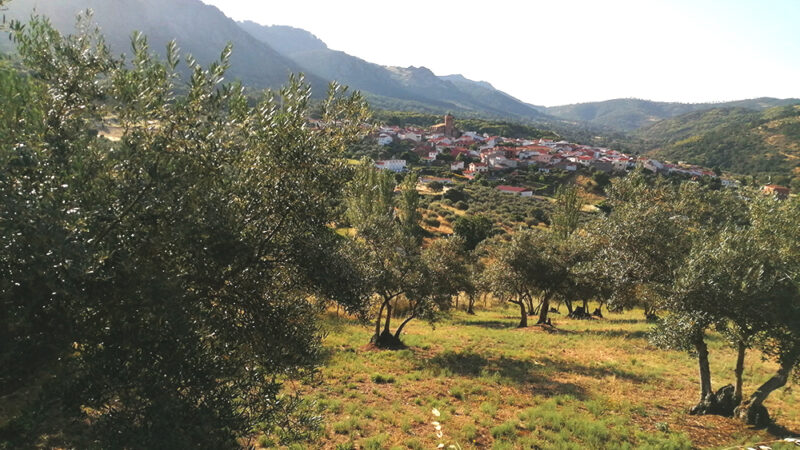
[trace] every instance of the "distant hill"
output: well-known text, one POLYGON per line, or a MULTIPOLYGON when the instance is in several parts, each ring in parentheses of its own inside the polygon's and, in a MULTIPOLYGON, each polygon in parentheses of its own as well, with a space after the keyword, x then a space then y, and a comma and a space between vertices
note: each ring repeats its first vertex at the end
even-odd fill
POLYGON ((737 107, 753 110, 762 110, 773 107, 800 103, 800 99, 778 99, 765 97, 761 98, 735 101, 723 103, 699 103, 695 104, 685 103, 656 102, 647 100, 635 99, 617 99, 599 102, 587 103, 550 107, 543 109, 547 114, 564 119, 587 122, 593 125, 624 131, 632 131, 655 123, 662 120, 693 112, 721 108, 737 107))
POLYGON ((637 131, 634 135, 641 139, 652 149, 648 152, 651 156, 675 161, 682 160, 743 174, 763 175, 767 174, 779 176, 786 183, 791 176, 798 179, 795 183, 800 184, 800 105, 774 107, 763 111, 755 111, 742 108, 719 108, 687 114, 663 121, 637 131))
MULTIPOLYGON (((63 33, 74 33, 75 19, 78 13, 90 8, 95 12, 93 19, 100 27, 107 42, 115 53, 119 54, 130 50, 130 36, 136 29, 147 36, 152 50, 163 55, 167 44, 172 39, 176 40, 184 55, 191 53, 200 64, 207 64, 218 59, 221 52, 228 42, 233 43, 232 66, 227 79, 239 79, 245 84, 254 88, 278 87, 286 83, 289 73, 303 70, 298 64, 251 35, 215 7, 207 5, 197 0, 14 0, 8 4, 7 18, 27 21, 34 9, 40 14, 48 17, 56 28, 63 33)), ((306 78, 321 95, 324 91, 327 81, 310 73, 306 78)), ((8 39, 0 39, 6 51, 10 51, 8 39)))
POLYGON ((460 75, 437 76, 426 67, 393 67, 374 64, 341 51, 332 50, 310 33, 306 31, 284 26, 264 26, 249 22, 239 22, 240 26, 256 38, 267 44, 309 71, 327 79, 336 81, 362 91, 374 105, 381 108, 397 110, 411 110, 440 113, 448 111, 462 115, 477 115, 532 120, 543 119, 547 116, 535 108, 495 88, 489 83, 470 80, 460 75))

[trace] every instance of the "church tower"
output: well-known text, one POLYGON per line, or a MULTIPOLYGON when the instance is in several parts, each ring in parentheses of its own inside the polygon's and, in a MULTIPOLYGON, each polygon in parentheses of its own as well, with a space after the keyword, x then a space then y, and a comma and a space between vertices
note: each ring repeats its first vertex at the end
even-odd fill
POLYGON ((445 128, 444 132, 445 136, 450 137, 455 137, 455 133, 454 118, 450 113, 447 113, 444 118, 444 122, 445 128))

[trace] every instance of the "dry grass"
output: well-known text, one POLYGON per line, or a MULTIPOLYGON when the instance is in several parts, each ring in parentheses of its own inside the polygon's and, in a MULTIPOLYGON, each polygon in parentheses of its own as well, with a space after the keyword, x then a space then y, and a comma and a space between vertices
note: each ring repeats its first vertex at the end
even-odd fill
MULTIPOLYGON (((409 349, 398 351, 363 351, 369 336, 369 328, 344 319, 329 318, 326 322, 330 332, 325 344, 331 354, 317 384, 302 387, 309 397, 316 400, 326 421, 320 436, 305 448, 435 448, 438 443, 457 443, 466 448, 649 448, 727 447, 773 439, 767 431, 751 429, 732 419, 712 416, 697 417, 686 414, 697 398, 697 377, 694 360, 687 354, 656 349, 647 344, 646 333, 651 326, 642 320, 642 312, 632 312, 597 320, 573 320, 553 315, 560 333, 533 327, 522 332, 514 329, 517 319, 511 309, 490 309, 471 317, 459 311, 434 329, 422 322, 412 321, 404 338, 409 349), (442 440, 437 438, 430 412, 433 407, 441 411, 442 440)), ((780 425, 794 431, 800 430, 799 394, 790 387, 774 393, 766 404, 780 425)), ((709 337, 715 388, 733 381, 734 354, 718 335, 709 337)), ((752 352, 747 359, 745 390, 749 393, 769 376, 776 366, 752 352)))

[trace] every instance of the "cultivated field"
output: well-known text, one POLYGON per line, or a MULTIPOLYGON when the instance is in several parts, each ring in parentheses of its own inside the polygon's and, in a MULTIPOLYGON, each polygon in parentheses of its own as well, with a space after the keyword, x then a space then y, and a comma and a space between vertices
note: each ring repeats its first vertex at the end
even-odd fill
MULTIPOLYGON (((691 416, 686 412, 698 399, 696 362, 686 353, 658 350, 647 343, 648 324, 640 311, 609 315, 603 320, 573 320, 554 314, 555 331, 540 328, 516 329, 516 310, 498 308, 480 311, 473 317, 459 311, 433 329, 425 322, 413 321, 403 339, 409 348, 398 351, 377 351, 366 345, 371 329, 348 319, 332 316, 327 319, 329 358, 316 385, 296 386, 317 401, 325 420, 322 436, 307 444, 307 448, 426 449, 457 444, 463 448, 727 448, 773 441, 783 433, 800 432, 800 394, 790 386, 773 394, 766 405, 783 430, 753 430, 732 419, 715 416, 691 416), (438 438, 433 421, 440 423, 443 438, 438 438), (431 413, 434 408, 442 414, 437 418, 431 413)), ((708 338, 715 389, 733 380, 734 354, 719 335, 708 338)), ((745 395, 770 376, 775 367, 754 352, 748 355, 745 376, 745 395)), ((274 442, 265 435, 259 443, 268 447, 274 442)))

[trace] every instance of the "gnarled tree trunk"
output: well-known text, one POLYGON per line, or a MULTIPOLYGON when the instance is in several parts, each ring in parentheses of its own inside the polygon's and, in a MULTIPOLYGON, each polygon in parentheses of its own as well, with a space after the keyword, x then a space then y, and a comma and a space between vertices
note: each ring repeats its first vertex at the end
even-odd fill
POLYGON ((406 324, 416 317, 416 313, 412 313, 410 316, 405 319, 397 329, 394 336, 396 340, 400 341, 400 336, 404 327, 406 326, 406 324))
POLYGON ((475 315, 474 308, 475 300, 475 296, 474 294, 470 294, 469 296, 468 294, 468 305, 467 314, 474 315, 475 315))
POLYGON ((550 297, 547 293, 542 297, 542 302, 540 306, 539 317, 537 324, 549 324, 548 314, 550 307, 550 297))
POLYGON ((761 427, 769 425, 770 419, 767 409, 762 404, 772 392, 782 387, 787 383, 791 369, 791 364, 783 362, 778 371, 752 394, 749 399, 738 406, 735 411, 734 415, 749 424, 761 427))
POLYGON ((520 322, 517 328, 524 328, 528 326, 527 321, 527 313, 524 300, 520 298, 518 301, 508 300, 512 303, 517 304, 520 308, 520 322))
POLYGON ((691 414, 708 414, 711 407, 708 403, 713 397, 711 378, 708 355, 709 355, 707 345, 704 340, 704 331, 700 330, 693 337, 693 344, 697 353, 701 388, 700 402, 691 410, 691 414))

